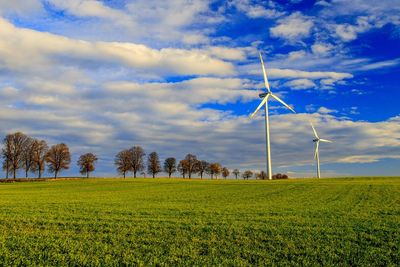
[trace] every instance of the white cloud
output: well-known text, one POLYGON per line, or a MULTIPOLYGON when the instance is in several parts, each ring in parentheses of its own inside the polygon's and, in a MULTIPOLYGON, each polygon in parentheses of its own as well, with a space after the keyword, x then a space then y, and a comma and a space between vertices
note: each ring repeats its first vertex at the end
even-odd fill
POLYGON ((314 23, 312 20, 307 17, 303 16, 300 12, 296 12, 288 16, 278 20, 277 26, 270 28, 271 36, 281 38, 290 41, 296 41, 309 36, 314 23))
POLYGON ((218 58, 226 60, 245 60, 246 58, 245 52, 243 49, 237 48, 221 47, 213 46, 215 47, 210 47, 207 49, 209 52, 209 54, 218 58))
POLYGON ((320 79, 329 78, 337 80, 347 79, 353 77, 353 75, 348 73, 333 72, 313 71, 304 71, 289 69, 268 69, 268 71, 269 77, 274 78, 297 78, 316 79, 320 79))
POLYGON ((146 40, 156 40, 169 43, 172 41, 180 43, 182 39, 188 45, 196 44, 203 44, 208 42, 207 34, 214 31, 214 25, 223 21, 224 17, 209 9, 209 1, 197 1, 175 0, 168 1, 146 0, 139 0, 130 2, 126 4, 126 11, 134 22, 140 26, 135 28, 133 34, 139 35, 146 40), (195 25, 194 29, 190 29, 190 25, 195 25))
POLYGON ((354 25, 348 24, 342 24, 336 25, 335 31, 337 36, 341 38, 344 42, 355 40, 359 34, 367 31, 374 27, 379 27, 384 25, 375 24, 375 17, 371 17, 361 16, 356 19, 356 23, 354 25))
POLYGON ((361 70, 365 70, 363 71, 378 69, 390 67, 392 67, 396 66, 400 64, 400 59, 392 59, 394 60, 389 60, 377 62, 371 63, 364 65, 359 68, 361 70))
POLYGON ((333 47, 331 45, 322 43, 315 43, 315 44, 311 46, 311 51, 312 49, 313 54, 318 55, 324 56, 329 54, 333 47))
POLYGON ((336 113, 339 111, 332 109, 331 109, 324 107, 320 107, 317 112, 321 114, 325 114, 336 113))
POLYGON ((49 0, 49 3, 55 7, 75 16, 86 17, 96 17, 106 19, 111 21, 114 23, 120 23, 126 26, 134 27, 133 21, 125 12, 118 10, 114 9, 104 5, 101 1, 91 0, 70 0, 66 1, 62 0, 49 0))
POLYGON ((43 9, 41 2, 38 0, 15 0, 11 1, 4 0, 0 1, 0 14, 8 15, 12 15, 15 14, 21 16, 29 14, 42 13, 43 9))
POLYGON ((270 19, 279 17, 285 14, 284 12, 278 10, 272 6, 268 8, 264 6, 252 3, 250 1, 244 0, 246 1, 240 0, 235 0, 231 2, 231 5, 234 5, 240 11, 245 13, 248 17, 253 18, 265 18, 270 19))
POLYGON ((96 64, 117 64, 143 71, 151 69, 153 72, 166 74, 170 73, 187 74, 201 74, 228 75, 234 72, 232 65, 212 57, 204 51, 167 48, 156 50, 140 44, 111 42, 90 42, 72 39, 52 34, 26 29, 17 28, 5 20, 0 19, 0 67, 9 69, 15 71, 23 71, 27 69, 34 69, 38 67, 52 66, 56 61, 58 64, 73 63, 84 66, 92 62, 96 64))
POLYGON ((253 84, 246 80, 227 78, 223 79, 219 78, 194 78, 196 79, 186 80, 181 82, 171 83, 149 83, 141 84, 126 82, 119 82, 107 84, 106 87, 107 91, 113 94, 121 94, 125 96, 137 96, 139 95, 144 98, 154 99, 161 98, 173 103, 177 103, 181 102, 187 105, 195 105, 209 103, 218 103, 223 104, 235 102, 238 100, 248 101, 257 97, 254 91, 252 90, 253 84))
POLYGON ((298 79, 294 80, 284 83, 284 86, 289 87, 292 89, 298 90, 305 89, 316 88, 316 84, 311 80, 307 79, 298 79))
POLYGON ((294 51, 289 53, 288 55, 288 59, 289 61, 298 60, 304 58, 306 56, 306 52, 301 50, 299 51, 294 51))
POLYGON ((350 156, 339 159, 338 162, 343 163, 372 163, 377 162, 383 159, 400 159, 400 156, 393 155, 385 157, 386 156, 378 155, 353 155, 355 156, 350 156))
POLYGON ((183 40, 184 43, 189 45, 202 44, 206 44, 210 42, 209 38, 206 36, 202 34, 192 34, 188 33, 184 35, 182 40, 183 40))

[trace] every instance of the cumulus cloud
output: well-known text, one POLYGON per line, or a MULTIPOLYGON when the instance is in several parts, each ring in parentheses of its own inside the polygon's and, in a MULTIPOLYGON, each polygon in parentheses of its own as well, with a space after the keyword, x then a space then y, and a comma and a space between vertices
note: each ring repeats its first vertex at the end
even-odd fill
POLYGON ((321 43, 315 43, 315 44, 311 46, 311 51, 312 49, 313 54, 318 55, 324 56, 329 54, 329 53, 332 49, 332 45, 321 43))
POLYGON ((333 72, 311 71, 305 71, 289 69, 268 69, 268 71, 269 77, 276 78, 299 78, 318 79, 331 78, 337 80, 352 78, 354 76, 351 74, 347 73, 333 72))
POLYGON ((68 13, 76 16, 87 17, 96 17, 106 19, 111 21, 115 23, 120 23, 124 25, 133 27, 135 26, 133 20, 125 12, 115 9, 109 7, 105 5, 100 1, 90 0, 70 0, 66 1, 60 0, 49 0, 49 2, 53 7, 64 11, 68 13))
POLYGON ((133 34, 139 34, 145 40, 156 40, 169 43, 172 41, 179 43, 182 39, 187 44, 203 44, 208 42, 207 34, 213 31, 213 26, 223 21, 224 17, 210 9, 208 1, 194 1, 176 0, 168 1, 146 0, 133 1, 128 2, 125 7, 132 20, 141 27, 136 27, 133 34), (196 27, 189 27, 194 24, 196 27))
POLYGON ((9 1, 5 0, 1 1, 0 2, 0 14, 7 15, 11 15, 15 14, 20 16, 30 14, 41 13, 43 12, 43 8, 41 2, 38 0, 17 0, 9 1))
POLYGON ((0 59, 0 67, 16 71, 33 68, 39 66, 52 65, 53 61, 63 64, 73 61, 78 65, 84 66, 89 63, 102 64, 119 64, 131 68, 142 70, 151 69, 164 74, 203 74, 225 75, 233 73, 233 66, 230 64, 212 57, 203 51, 197 50, 187 50, 171 48, 165 48, 158 50, 150 48, 144 45, 130 43, 108 42, 90 42, 72 39, 48 33, 40 32, 28 29, 17 28, 4 19, 0 19, 0 38, 1 42, 0 59))
POLYGON ((312 80, 306 79, 297 79, 284 83, 283 87, 284 86, 289 87, 289 88, 297 90, 315 88, 316 86, 316 85, 312 80))
POLYGON ((139 95, 144 98, 155 99, 164 99, 170 103, 176 103, 181 102, 187 105, 195 105, 209 103, 215 103, 224 104, 237 101, 238 100, 248 101, 253 99, 257 96, 253 90, 249 90, 254 86, 251 82, 247 80, 228 78, 223 79, 219 78, 194 78, 196 79, 186 80, 181 82, 169 83, 148 83, 142 84, 126 82, 118 82, 107 84, 105 87, 109 93, 116 94, 121 94, 127 96, 137 97, 139 95))
MULTIPOLYGON (((289 80, 282 85, 294 89, 303 89, 316 88, 327 89, 336 83, 344 83, 346 79, 350 79, 354 77, 351 73, 328 71, 307 71, 292 69, 271 68, 267 68, 266 71, 270 80, 282 79, 289 80), (315 81, 319 81, 320 87, 315 81)), ((258 77, 262 77, 262 72, 260 66, 256 65, 249 65, 238 70, 241 71, 245 71, 252 75, 257 75, 258 77)), ((295 53, 296 57, 298 56, 302 56, 302 53, 295 53)))
POLYGON ((290 41, 296 41, 309 36, 314 23, 310 18, 303 16, 300 12, 296 12, 284 18, 278 20, 277 26, 270 28, 270 32, 271 36, 284 39, 290 41))
POLYGON ((208 48, 209 54, 218 58, 228 60, 245 60, 246 58, 245 52, 244 50, 239 48, 235 48, 223 47, 214 46, 208 48))
POLYGON ((272 5, 269 7, 265 7, 265 6, 253 3, 251 1, 245 0, 246 1, 240 0, 235 0, 230 3, 230 4, 234 6, 240 11, 246 14, 248 17, 253 18, 265 18, 270 19, 279 17, 285 14, 284 12, 280 11, 272 5))
POLYGON ((324 107, 320 107, 317 112, 321 114, 325 114, 336 113, 339 111, 332 109, 331 109, 324 107))

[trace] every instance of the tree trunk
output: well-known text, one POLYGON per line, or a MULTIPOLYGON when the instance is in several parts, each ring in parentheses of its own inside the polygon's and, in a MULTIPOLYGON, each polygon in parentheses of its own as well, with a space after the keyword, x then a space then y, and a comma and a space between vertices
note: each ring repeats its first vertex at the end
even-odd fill
POLYGON ((136 178, 136 171, 134 171, 134 178, 136 178))
POLYGON ((54 177, 56 180, 58 173, 57 169, 55 172, 55 177, 54 177))
POLYGON ((153 173, 152 177, 153 175, 153 178, 155 178, 155 174, 153 173))
POLYGON ((89 178, 89 172, 87 172, 87 178, 89 178))
POLYGON ((26 178, 28 178, 28 175, 29 169, 27 169, 25 170, 26 178))
POLYGON ((38 178, 41 178, 42 173, 41 172, 41 168, 39 164, 38 178))
POLYGON ((126 176, 126 172, 123 172, 123 177, 125 180, 126 176))
POLYGON ((171 178, 171 173, 169 173, 169 178, 171 178))
POLYGON ((13 172, 13 178, 16 179, 16 169, 14 165, 13 172))
POLYGON ((6 160, 6 179, 10 178, 9 177, 9 163, 7 159, 6 160))

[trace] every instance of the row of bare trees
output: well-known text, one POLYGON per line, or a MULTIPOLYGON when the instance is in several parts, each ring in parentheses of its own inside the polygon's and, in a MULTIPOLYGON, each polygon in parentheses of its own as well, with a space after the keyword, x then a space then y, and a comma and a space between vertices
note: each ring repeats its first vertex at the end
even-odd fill
MULTIPOLYGON (((163 171, 170 177, 177 172, 181 174, 183 178, 191 178, 197 173, 202 179, 205 174, 210 174, 211 179, 216 178, 221 174, 226 179, 230 173, 226 167, 222 167, 221 164, 216 162, 210 163, 204 160, 199 160, 194 154, 187 154, 185 158, 177 162, 176 158, 172 157, 166 158, 162 166, 157 152, 151 152, 147 158, 147 171, 153 178, 159 173, 163 171)), ((144 174, 146 155, 143 148, 139 146, 134 146, 131 148, 120 151, 115 157, 114 163, 118 172, 125 178, 128 173, 132 171, 133 177, 137 178, 137 174, 144 174)))
MULTIPOLYGON (((17 174, 20 170, 23 170, 27 179, 30 173, 36 173, 38 178, 41 178, 47 164, 47 169, 49 173, 53 173, 56 179, 62 170, 69 169, 71 160, 71 155, 68 147, 66 144, 62 143, 54 145, 49 148, 46 141, 33 138, 20 132, 17 132, 12 134, 8 134, 3 140, 3 147, 1 151, 1 156, 3 160, 3 169, 6 173, 7 180, 11 176, 16 180, 17 174)), ((77 163, 80 168, 80 172, 87 175, 89 178, 89 173, 95 170, 95 165, 97 158, 93 153, 87 153, 80 157, 77 163)))
MULTIPOLYGON (((46 166, 49 173, 53 173, 56 179, 62 170, 69 169, 71 161, 71 155, 68 146, 63 143, 54 145, 49 148, 45 140, 41 140, 30 137, 20 132, 15 133, 9 134, 3 139, 3 147, 1 151, 1 156, 3 159, 3 169, 6 173, 7 180, 11 176, 15 179, 19 171, 23 170, 27 179, 30 173, 36 173, 38 178, 41 178, 45 170, 46 166)), ((132 172, 135 179, 138 174, 144 174, 146 164, 148 172, 153 178, 159 173, 163 171, 170 177, 177 172, 183 177, 191 179, 194 175, 198 175, 202 179, 207 174, 213 179, 217 179, 220 175, 226 179, 230 174, 229 169, 216 162, 209 163, 208 161, 198 159, 196 155, 188 154, 183 159, 178 162, 173 156, 165 159, 162 167, 157 152, 152 152, 148 155, 146 163, 146 155, 143 148, 139 146, 134 146, 128 149, 120 151, 115 157, 114 163, 118 172, 125 178, 128 173, 132 172)), ((95 170, 95 166, 98 160, 97 156, 91 152, 81 155, 77 163, 80 173, 89 177, 89 174, 95 170)), ((236 168, 232 172, 236 179, 241 176, 244 180, 254 177, 257 179, 266 179, 267 177, 264 171, 255 174, 251 171, 247 170, 242 173, 236 168)), ((287 175, 278 174, 273 177, 275 179, 287 179, 287 175)))
MULTIPOLYGON (((169 157, 165 159, 162 166, 157 152, 151 152, 147 158, 147 173, 151 175, 154 178, 159 173, 163 171, 168 174, 169 179, 174 173, 179 172, 182 177, 191 179, 196 173, 202 180, 205 174, 209 175, 211 179, 217 179, 219 175, 226 179, 230 174, 229 169, 221 166, 221 164, 217 162, 210 163, 204 160, 198 159, 196 155, 188 154, 183 159, 178 162, 175 157, 169 157)), ((125 178, 128 173, 131 171, 136 179, 137 174, 145 174, 146 156, 143 148, 139 146, 134 146, 129 149, 121 150, 116 156, 114 162, 119 173, 125 178)), ((252 177, 263 180, 268 179, 266 174, 263 170, 259 173, 254 173, 249 170, 245 170, 242 175, 242 178, 247 180, 252 177)), ((241 172, 237 169, 233 169, 232 173, 237 180, 240 176, 241 172)), ((289 178, 285 175, 278 174, 273 177, 275 179, 284 179, 289 178)))

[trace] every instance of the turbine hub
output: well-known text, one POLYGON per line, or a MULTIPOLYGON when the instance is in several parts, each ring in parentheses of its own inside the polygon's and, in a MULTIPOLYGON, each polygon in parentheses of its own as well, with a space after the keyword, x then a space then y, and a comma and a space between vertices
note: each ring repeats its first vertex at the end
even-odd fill
POLYGON ((267 93, 260 93, 259 96, 262 100, 264 98, 269 94, 267 93))
POLYGON ((313 139, 313 142, 318 142, 320 140, 318 139, 313 139))

